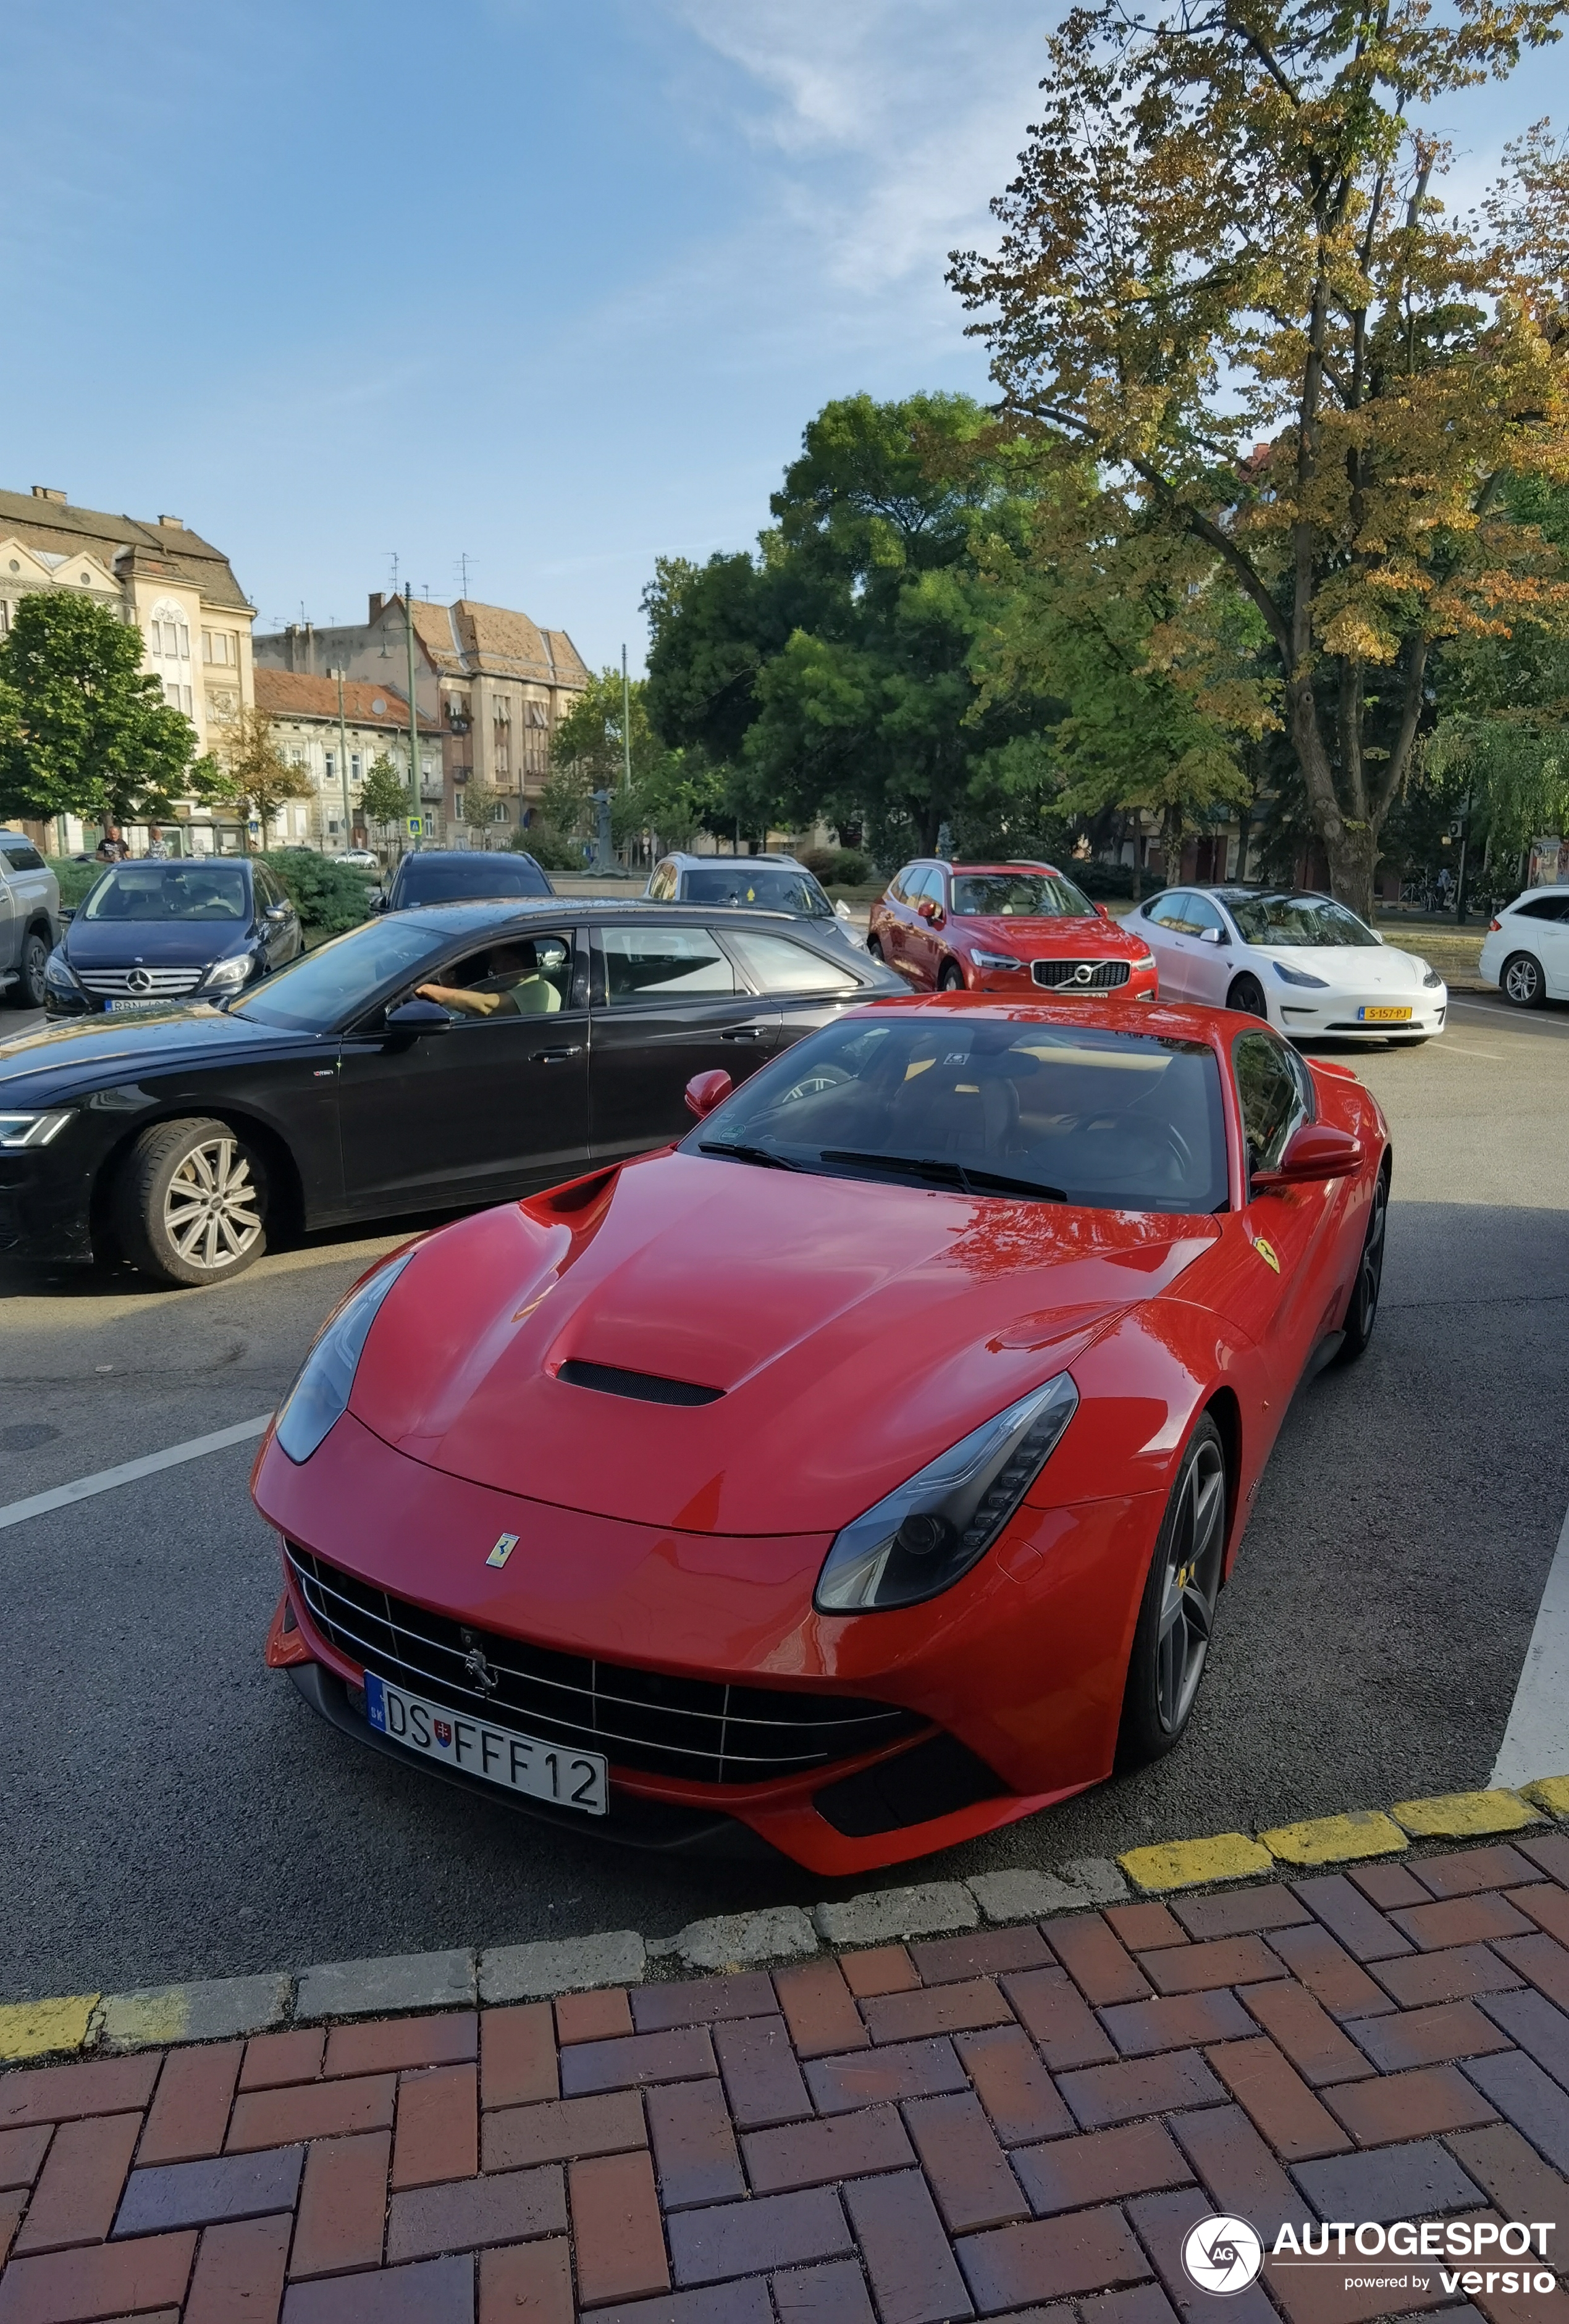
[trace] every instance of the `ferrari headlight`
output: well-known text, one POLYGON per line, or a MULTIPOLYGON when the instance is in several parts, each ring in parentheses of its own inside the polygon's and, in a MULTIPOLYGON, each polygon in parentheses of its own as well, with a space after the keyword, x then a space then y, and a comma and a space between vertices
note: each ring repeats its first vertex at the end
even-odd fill
POLYGON ((12 1151, 39 1148, 49 1144, 65 1126, 70 1118, 69 1111, 32 1113, 0 1113, 0 1148, 12 1151))
POLYGON ((205 992, 234 992, 241 989, 249 979, 254 964, 249 954, 242 954, 219 960, 209 968, 202 981, 200 990, 205 992))
POLYGON ((976 1429, 838 1534, 823 1565, 813 1600, 818 1612, 844 1613, 905 1606, 931 1598, 955 1584, 992 1545, 1035 1480, 1077 1407, 1078 1393, 1070 1376, 1064 1372, 976 1429))
POLYGON ((1290 985, 1317 989, 1329 989, 1328 981, 1301 970, 1290 967, 1277 960, 1273 964, 1276 975, 1283 982, 1290 985))
POLYGON ((279 1414, 274 1429, 275 1439, 291 1460, 300 1464, 312 1455, 347 1406, 355 1374, 373 1322, 400 1274, 414 1255, 412 1248, 398 1255, 353 1293, 314 1343, 279 1414))

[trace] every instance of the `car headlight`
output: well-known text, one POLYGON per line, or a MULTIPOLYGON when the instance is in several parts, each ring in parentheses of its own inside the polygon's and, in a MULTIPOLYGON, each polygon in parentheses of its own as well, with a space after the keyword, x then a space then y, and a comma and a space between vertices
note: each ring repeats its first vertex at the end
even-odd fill
POLYGON ((972 1433, 835 1536, 814 1592, 814 1606, 820 1612, 844 1613, 906 1606, 931 1598, 955 1583, 990 1547, 1015 1510, 1063 1434, 1080 1399, 1071 1376, 1063 1372, 972 1433))
POLYGON ((220 960, 211 965, 202 980, 201 990, 205 991, 236 991, 245 985, 252 974, 254 963, 250 954, 241 954, 220 960))
POLYGON ((373 1322, 393 1285, 414 1254, 412 1248, 392 1259, 351 1295, 314 1343, 279 1414, 274 1427, 274 1438, 291 1460, 301 1464, 315 1452, 347 1406, 355 1374, 373 1322))
POLYGON ((46 964, 45 973, 45 985, 60 991, 76 995, 81 991, 78 980, 61 954, 57 951, 51 954, 46 964))
POLYGON ((1425 959, 1417 958, 1416 964, 1422 971, 1422 983, 1424 988, 1429 990, 1442 990, 1443 979, 1425 959))
POLYGON ((989 952, 972 946, 969 954, 974 965, 983 970, 1001 971, 1019 970, 1025 964, 1015 956, 989 952))
POLYGON ((0 1149, 14 1151, 41 1148, 49 1144, 63 1129, 70 1118, 69 1111, 32 1113, 0 1113, 0 1149))
POLYGON ((1330 989, 1328 981, 1277 961, 1273 964, 1275 973, 1279 980, 1290 985, 1324 990, 1330 989))
POLYGON ((1133 961, 1131 966, 1131 973, 1134 975, 1156 972, 1157 964, 1154 955, 1147 952, 1144 955, 1133 961))

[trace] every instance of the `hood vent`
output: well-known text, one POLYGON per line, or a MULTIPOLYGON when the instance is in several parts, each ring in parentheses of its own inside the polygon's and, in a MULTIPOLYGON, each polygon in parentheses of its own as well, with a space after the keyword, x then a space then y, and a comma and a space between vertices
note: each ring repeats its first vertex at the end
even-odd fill
POLYGON ((723 1389, 571 1358, 559 1366, 557 1377, 567 1383, 608 1394, 660 1405, 696 1406, 716 1401, 725 1393, 723 1389))

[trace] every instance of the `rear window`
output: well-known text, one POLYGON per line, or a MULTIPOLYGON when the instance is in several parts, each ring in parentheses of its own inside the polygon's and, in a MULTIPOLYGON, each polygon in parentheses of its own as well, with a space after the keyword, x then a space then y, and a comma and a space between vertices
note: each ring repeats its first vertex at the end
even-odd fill
POLYGON ((14 872, 46 870, 45 862, 36 849, 26 840, 0 834, 0 857, 14 872))
POLYGON ((436 858, 405 857, 396 882, 399 905, 414 905, 474 897, 547 896, 555 892, 540 867, 528 856, 476 852, 473 856, 436 858))
POLYGON ((834 918, 832 904, 814 877, 803 869, 750 865, 745 859, 739 859, 732 865, 690 869, 686 875, 682 900, 698 904, 773 908, 812 918, 834 918))
POLYGON ((1009 1198, 1045 1200, 1091 1208, 1204 1214, 1225 1207, 1228 1180, 1219 1062, 1207 1044, 1078 1027, 999 1022, 993 1019, 907 1019, 852 1018, 808 1038, 749 1081, 686 1139, 686 1149, 723 1160, 1009 1198))

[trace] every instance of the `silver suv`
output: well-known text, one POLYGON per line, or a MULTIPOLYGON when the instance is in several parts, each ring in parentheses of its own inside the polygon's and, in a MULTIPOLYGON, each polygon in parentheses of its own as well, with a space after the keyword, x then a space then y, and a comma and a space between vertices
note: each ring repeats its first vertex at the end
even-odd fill
POLYGON ((0 991, 11 1004, 25 1009, 41 1009, 44 1004, 46 964, 60 933, 59 881, 32 842, 22 833, 0 828, 0 991))

